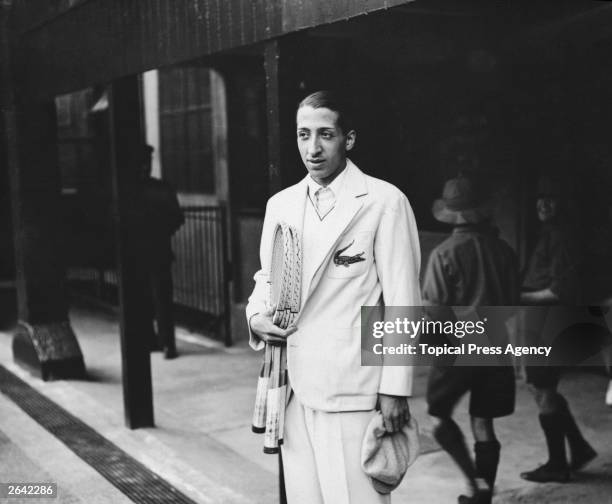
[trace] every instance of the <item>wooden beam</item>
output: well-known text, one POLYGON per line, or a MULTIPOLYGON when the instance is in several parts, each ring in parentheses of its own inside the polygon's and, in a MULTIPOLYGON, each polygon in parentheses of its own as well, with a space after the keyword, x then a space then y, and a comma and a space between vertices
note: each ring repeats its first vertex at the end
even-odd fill
POLYGON ((24 85, 37 97, 49 97, 163 66, 183 62, 235 48, 242 47, 315 26, 346 20, 406 3, 409 0, 358 0, 331 2, 327 0, 248 0, 153 0, 134 2, 102 0, 88 0, 80 2, 70 9, 47 8, 39 2, 21 2, 15 9, 12 30, 16 35, 16 41, 24 50, 20 65, 24 85))
MULTIPOLYGON (((290 80, 290 73, 291 51, 286 40, 273 40, 266 43, 264 50, 264 65, 266 84, 266 107, 268 142, 268 174, 269 192, 270 196, 283 189, 283 179, 287 181, 287 176, 290 171, 291 156, 290 152, 296 150, 293 140, 295 136, 295 106, 293 97, 295 92, 290 80)), ((287 502, 283 471, 282 456, 279 452, 279 502, 283 504, 287 502)))
POLYGON ((147 302, 149 285, 140 247, 134 216, 140 209, 135 208, 131 193, 138 167, 133 165, 133 150, 139 147, 144 139, 141 117, 139 80, 135 75, 117 80, 111 84, 109 92, 109 114, 113 209, 113 218, 117 239, 117 265, 119 284, 121 348, 122 356, 122 377, 125 423, 130 429, 154 426, 153 401, 150 356, 150 348, 152 344, 151 315, 147 302))
POLYGON ((266 42, 264 50, 264 68, 266 83, 266 107, 268 150, 268 172, 269 192, 270 196, 286 186, 296 182, 304 176, 304 168, 300 160, 296 145, 296 138, 295 117, 297 105, 306 92, 304 87, 308 85, 303 66, 304 60, 295 56, 310 47, 301 35, 297 34, 266 42))

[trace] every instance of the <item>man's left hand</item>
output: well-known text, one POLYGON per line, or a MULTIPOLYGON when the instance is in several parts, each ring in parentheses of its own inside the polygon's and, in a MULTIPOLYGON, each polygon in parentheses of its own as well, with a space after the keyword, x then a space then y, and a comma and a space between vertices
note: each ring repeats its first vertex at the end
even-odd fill
POLYGON ((397 432, 403 428, 409 421, 411 416, 407 397, 378 394, 380 410, 382 415, 385 428, 387 432, 392 433, 397 432))

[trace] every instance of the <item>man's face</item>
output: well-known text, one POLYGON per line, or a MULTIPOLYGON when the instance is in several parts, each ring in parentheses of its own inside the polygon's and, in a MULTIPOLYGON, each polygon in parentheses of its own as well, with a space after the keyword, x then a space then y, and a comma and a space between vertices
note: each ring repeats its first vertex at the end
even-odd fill
POLYGON ((346 165, 346 152, 352 149, 355 141, 355 132, 352 130, 347 133, 343 132, 337 123, 338 113, 327 108, 313 108, 309 106, 303 106, 297 110, 297 142, 302 160, 312 178, 321 185, 328 185, 346 165))
POLYGON ((557 216, 558 212, 558 201, 556 198, 548 196, 542 196, 537 199, 536 207, 539 220, 542 222, 549 222, 557 216))

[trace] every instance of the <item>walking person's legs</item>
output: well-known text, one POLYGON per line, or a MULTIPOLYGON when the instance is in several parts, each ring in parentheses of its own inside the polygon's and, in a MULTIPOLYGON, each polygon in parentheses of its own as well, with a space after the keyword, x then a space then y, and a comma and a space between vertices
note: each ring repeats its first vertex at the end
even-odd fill
POLYGON ((427 393, 427 399, 429 407, 429 413, 434 419, 434 437, 440 445, 450 456, 461 470, 466 482, 466 494, 459 497, 459 503, 484 503, 490 498, 491 490, 484 479, 479 476, 474 462, 468 449, 463 433, 452 417, 452 413, 458 401, 470 388, 474 371, 472 368, 433 367, 430 372, 427 393))
MULTIPOLYGON (((530 481, 541 482, 553 481, 558 482, 565 482, 569 480, 569 467, 566 453, 564 420, 559 399, 560 395, 556 392, 556 383, 545 386, 541 383, 530 385, 539 411, 539 421, 545 437, 548 453, 548 459, 546 463, 533 470, 521 473, 522 478, 530 481)), ((528 373, 533 373, 533 369, 528 369, 528 373)))
POLYGON ((558 392, 557 388, 562 368, 552 367, 527 367, 528 378, 539 412, 539 421, 545 436, 548 453, 548 459, 546 463, 536 469, 521 473, 521 477, 529 481, 542 482, 568 482, 570 475, 569 470, 580 470, 598 454, 584 438, 570 410, 567 400, 558 392), (565 442, 566 438, 570 449, 570 461, 568 461, 565 442))
POLYGON ((472 430, 475 442, 474 446, 475 460, 475 464, 478 477, 484 479, 492 492, 494 488, 500 457, 501 446, 495 435, 493 418, 488 418, 472 417, 471 422, 472 430))
POLYGON ((163 350, 163 346, 159 339, 156 329, 157 311, 155 301, 153 274, 152 271, 148 270, 147 275, 148 288, 146 291, 146 295, 142 300, 142 302, 147 314, 147 321, 146 330, 147 334, 146 339, 148 343, 148 347, 151 352, 163 350))
POLYGON ((474 379, 471 387, 470 404, 471 427, 474 439, 474 446, 475 464, 477 479, 486 482, 489 491, 480 493, 477 500, 462 500, 466 503, 475 502, 486 504, 490 504, 493 495, 500 457, 501 447, 494 430, 494 419, 512 414, 514 410, 515 398, 515 379, 514 368, 510 365, 493 367, 479 367, 474 372, 474 379))
POLYGON ((570 469, 576 471, 581 469, 597 456, 597 452, 593 448, 584 438, 572 414, 567 401, 564 396, 557 392, 557 401, 566 437, 570 451, 570 469))
POLYGON ((476 466, 470 455, 464 436, 459 427, 451 417, 436 417, 434 432, 434 437, 440 445, 451 457, 460 469, 466 480, 467 490, 468 495, 463 495, 459 497, 460 504, 485 503, 490 499, 491 490, 484 478, 479 476, 476 466))
POLYGON ((157 268, 151 276, 152 291, 152 295, 157 325, 157 335, 160 346, 164 349, 165 358, 169 359, 177 357, 175 337, 175 326, 173 308, 173 288, 171 270, 170 265, 164 265, 157 268))

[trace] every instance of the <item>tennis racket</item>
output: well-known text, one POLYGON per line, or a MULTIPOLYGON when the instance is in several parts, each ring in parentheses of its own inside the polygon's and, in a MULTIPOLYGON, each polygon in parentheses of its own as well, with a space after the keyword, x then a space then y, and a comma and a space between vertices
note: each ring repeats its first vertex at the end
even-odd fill
MULTIPOLYGON (((295 321, 299 312, 301 292, 301 275, 302 261, 300 241, 298 231, 285 223, 281 223, 276 226, 273 239, 271 264, 269 273, 270 285, 269 303, 274 308, 273 323, 281 328, 285 329, 295 321)), ((278 453, 284 430, 284 418, 287 395, 287 372, 286 345, 278 345, 266 344, 262 369, 259 376, 253 422, 253 432, 264 433, 264 453, 278 453)))

